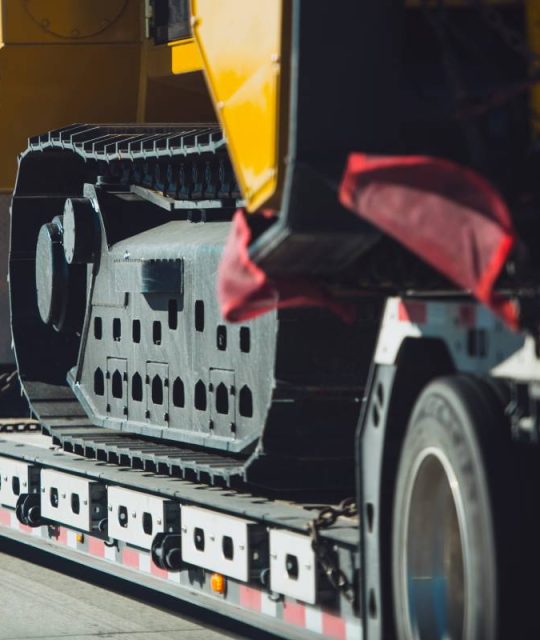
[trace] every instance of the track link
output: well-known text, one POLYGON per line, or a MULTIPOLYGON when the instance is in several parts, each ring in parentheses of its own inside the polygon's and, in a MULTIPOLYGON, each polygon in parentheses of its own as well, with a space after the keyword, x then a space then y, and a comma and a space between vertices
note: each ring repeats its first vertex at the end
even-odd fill
POLYGON ((87 125, 81 124, 53 131, 30 139, 28 152, 43 152, 53 150, 69 150, 86 161, 97 162, 101 180, 128 185, 135 185, 154 190, 173 200, 197 202, 202 201, 227 200, 240 198, 240 194, 226 149, 226 143, 220 128, 216 125, 129 125, 123 126, 87 125))

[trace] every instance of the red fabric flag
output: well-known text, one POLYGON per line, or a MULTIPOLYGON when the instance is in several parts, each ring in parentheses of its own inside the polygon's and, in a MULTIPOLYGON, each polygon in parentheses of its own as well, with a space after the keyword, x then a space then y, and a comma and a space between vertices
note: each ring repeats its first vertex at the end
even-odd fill
POLYGON ((495 293, 492 288, 516 242, 516 236, 508 209, 502 198, 490 184, 475 172, 446 160, 424 157, 379 157, 356 153, 350 156, 339 194, 342 204, 392 237, 460 287, 471 292, 476 298, 494 310, 514 329, 519 324, 515 306, 495 293))
POLYGON ((218 296, 222 314, 227 321, 238 322, 249 320, 262 314, 275 309, 304 306, 323 306, 336 313, 346 321, 352 321, 354 317, 354 307, 331 297, 320 285, 305 278, 270 279, 265 272, 251 260, 248 249, 252 236, 247 214, 242 210, 238 210, 234 215, 231 229, 218 270, 218 296))

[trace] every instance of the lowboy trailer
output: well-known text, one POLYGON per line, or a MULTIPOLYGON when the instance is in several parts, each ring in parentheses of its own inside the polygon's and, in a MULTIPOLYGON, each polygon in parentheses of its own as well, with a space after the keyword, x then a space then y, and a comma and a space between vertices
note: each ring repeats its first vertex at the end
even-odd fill
POLYGON ((0 520, 3 534, 265 628, 282 637, 387 640, 483 640, 537 637, 540 625, 535 609, 540 562, 538 509, 540 369, 538 223, 538 56, 540 51, 539 0, 343 0, 331 3, 320 0, 169 0, 66 3, 28 3, 4 22, 22 51, 16 26, 24 16, 45 33, 43 65, 74 44, 63 91, 79 88, 72 62, 86 69, 90 89, 83 103, 108 124, 64 123, 46 133, 35 133, 21 155, 11 205, 10 286, 12 333, 19 377, 45 438, 45 446, 0 441, 0 520), (136 105, 133 123, 116 123, 136 105))
POLYGON ((497 637, 504 620, 511 634, 525 633, 533 622, 526 612, 534 595, 536 515, 534 511, 535 479, 538 472, 535 428, 530 410, 522 395, 535 379, 539 364, 533 340, 510 331, 488 309, 469 300, 390 299, 386 303, 356 438, 361 518, 352 504, 273 497, 266 492, 210 485, 205 479, 224 460, 204 460, 203 452, 184 457, 181 472, 176 450, 117 433, 98 430, 81 417, 57 418, 55 403, 41 415, 46 447, 24 444, 24 435, 0 442, 0 514, 2 534, 252 624, 286 638, 389 638, 388 581, 393 575, 396 606, 413 606, 396 598, 409 596, 417 612, 395 610, 396 624, 417 624, 419 638, 450 637, 497 637), (464 610, 487 635, 461 636, 464 610), (508 573, 517 579, 518 591, 506 594, 508 573), (503 618, 500 611, 512 605, 516 617, 503 618), (398 496, 392 501, 386 492, 394 485, 398 496), (400 593, 400 580, 407 580, 408 588, 400 593), (437 598, 447 598, 442 609, 437 608, 437 598))

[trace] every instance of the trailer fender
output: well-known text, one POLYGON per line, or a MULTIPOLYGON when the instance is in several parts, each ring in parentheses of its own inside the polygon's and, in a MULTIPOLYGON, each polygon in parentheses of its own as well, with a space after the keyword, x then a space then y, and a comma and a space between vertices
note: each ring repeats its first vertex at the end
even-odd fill
POLYGON ((391 640, 393 636, 393 608, 391 600, 391 528, 393 496, 399 457, 407 424, 415 402, 424 387, 434 378, 454 372, 454 364, 444 341, 436 338, 406 338, 402 343, 394 364, 375 364, 370 375, 364 406, 360 417, 356 440, 358 467, 357 472, 358 501, 361 518, 362 593, 363 607, 365 614, 365 631, 367 640, 391 640))

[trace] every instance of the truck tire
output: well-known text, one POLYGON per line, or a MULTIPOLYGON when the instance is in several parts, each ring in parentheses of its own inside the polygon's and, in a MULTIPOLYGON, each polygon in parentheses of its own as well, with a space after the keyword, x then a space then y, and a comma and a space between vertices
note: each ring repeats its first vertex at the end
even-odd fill
POLYGON ((513 547, 511 537, 517 534, 519 516, 514 511, 512 444, 501 401, 491 385, 470 376, 450 376, 430 383, 417 400, 407 428, 400 459, 394 499, 392 541, 392 580, 396 633, 398 640, 492 640, 508 637, 504 631, 512 597, 508 591, 515 565, 510 557, 513 547))

